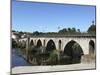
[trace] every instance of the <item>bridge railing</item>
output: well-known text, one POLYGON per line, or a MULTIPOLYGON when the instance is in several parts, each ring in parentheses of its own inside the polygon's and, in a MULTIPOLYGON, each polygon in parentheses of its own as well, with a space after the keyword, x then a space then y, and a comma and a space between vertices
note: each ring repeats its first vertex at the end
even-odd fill
POLYGON ((51 34, 43 34, 35 35, 31 35, 31 37, 96 37, 96 35, 94 34, 88 34, 84 33, 76 34, 58 34, 55 33, 51 34))

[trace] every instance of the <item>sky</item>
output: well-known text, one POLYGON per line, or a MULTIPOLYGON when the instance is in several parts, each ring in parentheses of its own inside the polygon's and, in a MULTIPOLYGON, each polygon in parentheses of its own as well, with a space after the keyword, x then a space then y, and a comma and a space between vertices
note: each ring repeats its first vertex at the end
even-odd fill
POLYGON ((82 32, 88 31, 86 30, 91 26, 93 19, 95 22, 95 6, 84 5, 80 5, 64 4, 47 3, 31 2, 24 2, 13 0, 12 3, 12 30, 28 32, 32 32, 36 31, 43 32, 58 32, 60 30, 64 28, 66 28, 70 27, 71 28, 75 27, 76 29, 80 29, 81 33, 82 32))

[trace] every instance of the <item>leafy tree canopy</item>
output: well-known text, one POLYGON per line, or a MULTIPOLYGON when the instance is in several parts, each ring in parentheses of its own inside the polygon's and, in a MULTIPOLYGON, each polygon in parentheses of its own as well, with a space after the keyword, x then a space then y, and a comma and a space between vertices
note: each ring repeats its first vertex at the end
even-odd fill
POLYGON ((92 25, 88 28, 87 32, 90 33, 96 33, 96 24, 95 26, 94 21, 92 21, 92 25))

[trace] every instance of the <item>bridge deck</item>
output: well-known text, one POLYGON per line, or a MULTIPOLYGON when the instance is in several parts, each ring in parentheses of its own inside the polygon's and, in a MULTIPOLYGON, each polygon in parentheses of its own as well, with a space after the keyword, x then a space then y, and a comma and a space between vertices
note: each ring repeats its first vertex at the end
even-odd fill
POLYGON ((90 38, 91 37, 96 38, 96 35, 63 35, 65 34, 61 35, 55 35, 57 34, 53 35, 35 35, 30 37, 85 37, 90 38))

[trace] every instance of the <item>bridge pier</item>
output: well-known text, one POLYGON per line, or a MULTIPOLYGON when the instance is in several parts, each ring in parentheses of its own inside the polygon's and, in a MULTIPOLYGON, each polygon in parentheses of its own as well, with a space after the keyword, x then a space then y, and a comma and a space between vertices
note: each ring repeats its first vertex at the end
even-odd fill
POLYGON ((26 54, 26 60, 28 61, 29 60, 28 57, 29 52, 30 48, 30 38, 28 37, 26 41, 26 52, 25 50, 26 54))

